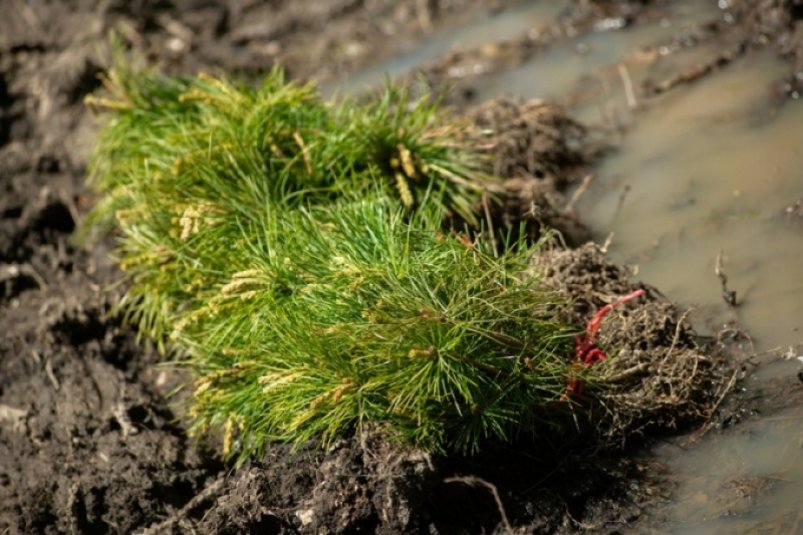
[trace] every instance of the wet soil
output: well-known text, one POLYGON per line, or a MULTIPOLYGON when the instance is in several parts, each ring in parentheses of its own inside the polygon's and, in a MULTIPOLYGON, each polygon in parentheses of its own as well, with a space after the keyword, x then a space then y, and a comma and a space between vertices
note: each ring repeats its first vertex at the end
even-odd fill
MULTIPOLYGON (((82 184, 97 125, 81 103, 84 96, 99 85, 106 30, 116 28, 125 40, 169 72, 221 69, 254 75, 280 60, 293 77, 326 80, 385 57, 482 3, 468 0, 409 2, 339 0, 335 2, 239 1, 221 4, 201 0, 71 1, 9 0, 7 13, 0 19, 0 426, 0 533, 129 533, 144 529, 148 533, 417 532, 466 533, 504 531, 508 521, 517 532, 619 532, 640 516, 645 505, 667 497, 660 476, 662 468, 636 452, 643 439, 631 440, 631 451, 594 454, 583 446, 568 453, 521 444, 514 448, 490 447, 482 456, 469 459, 436 459, 415 451, 401 451, 378 438, 344 441, 325 453, 311 447, 292 454, 285 445, 271 446, 264 457, 237 471, 221 463, 213 448, 188 442, 167 397, 182 381, 169 368, 159 367, 159 356, 111 313, 121 290, 114 285, 119 276, 109 256, 110 241, 86 251, 71 245, 70 236, 91 198, 82 184)), ((538 170, 517 153, 534 147, 505 145, 512 152, 505 160, 514 200, 537 196, 535 185, 581 177, 581 156, 538 170)), ((572 8, 585 26, 616 16, 635 21, 644 2, 579 2, 572 8)), ((767 11, 781 14, 763 21, 787 28, 781 51, 799 61, 792 43, 800 43, 799 3, 768 2, 767 11)), ((541 204, 557 211, 545 224, 581 229, 580 223, 562 211, 563 198, 541 204)), ((508 105, 500 105, 484 121, 501 121, 508 105)), ((554 38, 573 31, 563 21, 554 38)))

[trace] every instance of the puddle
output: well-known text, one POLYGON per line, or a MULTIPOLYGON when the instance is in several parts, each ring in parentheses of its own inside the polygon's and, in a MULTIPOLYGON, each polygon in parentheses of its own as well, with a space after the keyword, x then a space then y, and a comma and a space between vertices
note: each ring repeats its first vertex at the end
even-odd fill
POLYGON ((498 11, 492 11, 485 9, 467 14, 463 20, 441 30, 439 34, 429 36, 421 40, 414 49, 349 76, 335 84, 325 85, 320 89, 322 95, 327 98, 335 94, 355 94, 382 85, 387 78, 395 79, 420 66, 427 61, 433 60, 457 49, 467 50, 500 40, 500 36, 508 37, 542 27, 552 22, 569 2, 562 0, 558 1, 528 0, 509 8, 498 11))
POLYGON ((501 74, 478 81, 474 87, 478 100, 483 101, 505 93, 524 98, 543 98, 562 101, 569 95, 584 90, 583 85, 598 80, 600 70, 638 53, 640 49, 667 41, 671 38, 686 35, 701 23, 709 21, 720 15, 715 3, 686 0, 672 3, 666 16, 653 22, 622 30, 598 31, 570 40, 562 45, 536 57, 517 68, 501 74))
POLYGON ((800 498, 803 494, 803 415, 798 407, 744 423, 727 434, 712 435, 692 448, 679 448, 675 446, 664 446, 657 452, 659 456, 671 459, 667 466, 678 484, 672 503, 659 513, 665 518, 652 523, 659 526, 661 532, 691 534, 732 533, 760 533, 777 534, 800 533, 803 528, 803 512, 800 507, 800 498))
POLYGON ((615 260, 639 266, 639 277, 658 287, 672 299, 697 308, 696 319, 701 331, 734 318, 747 328, 759 351, 803 343, 803 280, 799 263, 803 255, 803 240, 800 231, 783 222, 783 208, 803 195, 801 186, 803 105, 792 102, 777 115, 767 104, 769 83, 783 74, 787 67, 767 52, 740 61, 703 82, 658 98, 623 137, 618 153, 607 159, 598 170, 596 181, 576 207, 592 228, 615 235, 610 251, 615 260), (714 269, 719 250, 724 250, 724 271, 741 304, 734 312, 725 305, 714 269))
MULTIPOLYGON (((737 320, 750 334, 758 351, 794 346, 798 355, 803 347, 803 280, 800 260, 803 256, 803 232, 784 223, 783 208, 803 196, 803 103, 791 102, 779 111, 769 105, 768 85, 789 70, 768 51, 746 57, 696 84, 681 88, 650 102, 623 136, 617 153, 607 158, 597 171, 595 181, 576 206, 583 219, 604 238, 604 233, 615 233, 609 254, 618 262, 639 265, 638 278, 654 285, 682 306, 694 306, 692 320, 701 332, 711 332, 728 320, 737 320), (724 251, 724 271, 741 304, 733 311, 724 302, 714 266, 720 249, 724 251)), ((753 359, 761 365, 745 384, 749 390, 786 388, 789 394, 779 404, 789 409, 742 423, 723 433, 712 433, 701 442, 687 448, 664 446, 656 453, 667 465, 678 486, 672 503, 655 511, 662 533, 794 533, 803 530, 800 498, 803 494, 803 391, 796 378, 797 361, 783 362, 769 351, 753 359)))

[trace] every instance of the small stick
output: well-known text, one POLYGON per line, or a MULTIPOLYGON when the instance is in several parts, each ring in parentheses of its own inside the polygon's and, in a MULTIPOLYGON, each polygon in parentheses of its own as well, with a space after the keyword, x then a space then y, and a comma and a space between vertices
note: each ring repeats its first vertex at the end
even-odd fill
POLYGON ((593 178, 593 174, 587 174, 578 188, 576 189, 571 198, 564 208, 564 213, 570 213, 573 209, 574 205, 584 193, 585 193, 594 177, 593 178))
POLYGON ((607 254, 609 248, 613 241, 615 234, 616 233, 611 232, 606 238, 603 244, 600 248, 600 252, 603 254, 607 254))
POLYGON ((636 109, 638 105, 633 86, 632 81, 626 66, 622 62, 617 65, 619 74, 623 83, 627 102, 630 109, 636 109))
POLYGON ((502 520, 503 525, 508 533, 513 533, 513 528, 508 518, 500 497, 497 487, 493 484, 481 478, 474 476, 465 476, 461 477, 453 477, 444 479, 444 483, 461 483, 472 486, 478 485, 486 487, 492 493, 502 520))
POLYGON ((483 208, 486 220, 488 227, 488 232, 491 240, 491 244, 494 252, 494 256, 498 258, 499 254, 492 218, 489 205, 489 197, 487 193, 483 193, 482 200, 483 208))
POLYGON ((720 280, 722 291, 722 297, 726 304, 733 308, 738 306, 737 296, 736 291, 730 290, 727 285, 727 278, 724 272, 723 265, 723 250, 720 250, 717 256, 715 266, 715 273, 720 280))
POLYGON ((169 532, 172 527, 182 521, 184 517, 199 505, 210 498, 219 493, 225 480, 222 475, 195 496, 185 505, 179 510, 163 521, 152 525, 138 534, 141 535, 154 535, 161 533, 169 532))

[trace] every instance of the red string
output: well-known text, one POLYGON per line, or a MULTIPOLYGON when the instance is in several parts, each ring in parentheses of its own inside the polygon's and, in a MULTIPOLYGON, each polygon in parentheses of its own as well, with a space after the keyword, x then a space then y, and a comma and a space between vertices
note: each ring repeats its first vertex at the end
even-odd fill
MULTIPOLYGON (((615 307, 644 295, 644 289, 638 289, 612 303, 606 305, 599 310, 587 324, 585 334, 575 337, 575 352, 572 367, 589 366, 599 363, 607 359, 607 355, 596 345, 596 337, 604 317, 615 307)), ((570 368, 566 389, 562 395, 560 400, 581 399, 584 389, 584 382, 574 377, 570 368)))

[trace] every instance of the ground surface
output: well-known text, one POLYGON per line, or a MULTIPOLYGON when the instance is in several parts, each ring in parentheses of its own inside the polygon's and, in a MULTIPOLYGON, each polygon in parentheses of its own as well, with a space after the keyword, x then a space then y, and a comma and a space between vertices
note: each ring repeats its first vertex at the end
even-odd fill
MULTIPOLYGON (((523 451, 491 450, 475 460, 431 459, 416 452, 397 452, 378 440, 363 444, 344 442, 327 453, 308 448, 293 456, 282 445, 271 448, 265 458, 233 474, 215 455, 188 443, 165 396, 179 382, 174 373, 158 366, 157 354, 135 341, 135 334, 109 314, 119 292, 108 288, 119 276, 108 257, 109 243, 85 251, 71 246, 69 237, 90 199, 82 185, 96 125, 81 103, 84 95, 96 87, 104 63, 97 47, 110 27, 169 71, 190 73, 200 68, 257 73, 279 58, 294 77, 328 79, 391 53, 480 3, 468 0, 411 2, 340 0, 333 2, 232 1, 224 6, 202 0, 73 1, 55 4, 38 0, 7 0, 0 29, 0 533, 126 533, 150 527, 150 532, 390 532, 432 530, 447 533, 503 530, 506 520, 522 532, 558 532, 588 529, 598 532, 617 532, 664 492, 654 481, 661 468, 613 453, 589 461, 582 450, 563 459, 533 458, 523 451), (492 489, 481 481, 495 482, 503 508, 497 506, 492 489)), ((604 7, 576 11, 577 21, 628 8, 625 2, 599 3, 604 7)), ((766 2, 766 30, 779 23, 768 15, 782 3, 766 2)), ((794 32, 783 45, 794 56, 794 32)))

